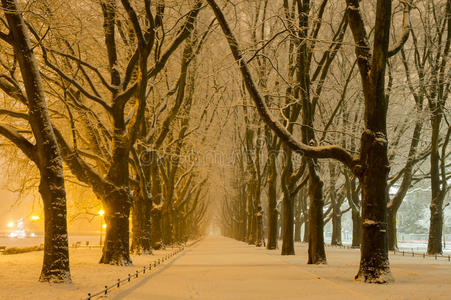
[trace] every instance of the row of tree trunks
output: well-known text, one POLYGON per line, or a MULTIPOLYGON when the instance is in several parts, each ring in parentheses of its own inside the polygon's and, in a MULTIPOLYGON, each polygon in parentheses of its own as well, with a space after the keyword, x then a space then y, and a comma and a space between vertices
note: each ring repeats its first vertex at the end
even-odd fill
MULTIPOLYGON (((241 54, 238 43, 229 26, 221 10, 214 0, 206 0, 213 10, 226 37, 230 48, 243 76, 243 81, 262 118, 271 129, 292 149, 299 152, 312 159, 323 158, 331 158, 339 160, 349 167, 360 180, 362 192, 362 241, 360 267, 355 279, 367 282, 384 283, 392 280, 389 264, 387 247, 386 198, 387 180, 390 167, 388 162, 387 147, 386 115, 388 104, 385 94, 385 69, 389 55, 388 47, 390 38, 391 14, 391 0, 378 0, 376 6, 376 19, 374 33, 374 45, 372 51, 370 46, 358 0, 347 0, 347 15, 354 39, 356 43, 355 51, 360 72, 365 105, 364 114, 364 130, 362 134, 359 157, 353 157, 349 152, 338 146, 310 146, 310 140, 305 141, 306 134, 303 134, 303 143, 299 143, 285 127, 272 117, 271 113, 255 84, 251 73, 241 54)), ((314 165, 310 162, 309 171, 314 171, 314 165)), ((318 187, 309 190, 315 191, 319 199, 318 187)), ((311 232, 313 224, 309 220, 311 232)), ((392 56, 397 51, 390 51, 392 56)), ((309 175, 314 178, 313 174, 309 175)))

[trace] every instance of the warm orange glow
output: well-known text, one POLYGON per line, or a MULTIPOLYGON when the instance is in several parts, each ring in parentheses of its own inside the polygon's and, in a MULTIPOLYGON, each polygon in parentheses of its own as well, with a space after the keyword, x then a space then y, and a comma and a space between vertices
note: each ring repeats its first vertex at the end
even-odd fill
POLYGON ((105 215, 104 214, 104 210, 99 210, 98 214, 101 216, 105 215))
POLYGON ((40 220, 40 217, 36 215, 34 215, 30 218, 33 220, 40 220))
POLYGON ((14 227, 15 223, 14 225, 14 222, 8 222, 7 226, 10 228, 14 227))
POLYGON ((108 226, 105 224, 104 223, 102 227, 105 228, 108 226))

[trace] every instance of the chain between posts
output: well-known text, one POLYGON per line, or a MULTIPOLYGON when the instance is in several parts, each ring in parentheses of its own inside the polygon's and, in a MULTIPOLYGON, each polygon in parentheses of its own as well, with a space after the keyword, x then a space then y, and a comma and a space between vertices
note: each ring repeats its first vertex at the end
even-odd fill
MULTIPOLYGON (((88 293, 88 297, 84 298, 84 300, 90 300, 95 297, 107 295, 109 291, 115 288, 119 288, 123 282, 129 282, 133 279, 139 278, 139 273, 145 274, 147 270, 149 272, 163 262, 169 259, 177 254, 181 252, 185 249, 185 245, 179 248, 148 264, 137 270, 132 274, 128 274, 128 276, 122 279, 119 278, 114 284, 110 285, 105 285, 104 289, 101 290, 94 293, 88 293)), ((193 243, 194 245, 197 241, 193 243)))
MULTIPOLYGON (((411 251, 403 250, 389 250, 395 255, 409 256, 416 257, 421 257, 424 259, 427 257, 432 257, 436 260, 440 259, 441 261, 446 260, 451 263, 451 255, 446 255, 432 254, 430 255, 423 252, 414 252, 413 249, 411 251)), ((356 247, 345 245, 328 245, 326 246, 333 247, 334 247, 346 249, 357 249, 361 247, 356 247)))

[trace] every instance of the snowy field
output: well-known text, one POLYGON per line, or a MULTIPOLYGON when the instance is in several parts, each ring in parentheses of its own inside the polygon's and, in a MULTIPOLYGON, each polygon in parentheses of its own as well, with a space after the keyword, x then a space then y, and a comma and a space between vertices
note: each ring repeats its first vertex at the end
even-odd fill
MULTIPOLYGON (((424 241, 419 240, 415 241, 398 241, 398 247, 401 252, 403 250, 408 251, 412 251, 420 253, 425 253, 427 250, 427 241, 424 241)), ((444 246, 443 247, 443 254, 446 255, 451 255, 451 240, 447 240, 444 246)), ((343 245, 350 245, 352 244, 352 240, 343 240, 343 245)), ((330 237, 325 237, 325 242, 326 244, 330 244, 330 237)))
MULTIPOLYGON (((42 236, 31 237, 19 238, 14 238, 6 236, 0 236, 0 246, 13 247, 24 247, 40 245, 42 243, 44 243, 44 237, 42 236)), ((69 235, 69 244, 71 245, 74 243, 79 242, 83 245, 85 245, 87 240, 91 245, 99 245, 99 235, 69 235)))
POLYGON ((125 278, 129 273, 133 273, 138 269, 146 265, 171 252, 173 248, 167 248, 166 250, 154 251, 154 255, 144 256, 132 256, 133 266, 126 266, 122 267, 116 266, 98 264, 101 254, 100 248, 87 249, 83 248, 70 249, 70 264, 73 284, 51 284, 38 282, 39 277, 42 264, 43 251, 11 255, 0 255, 0 299, 81 299, 87 296, 88 291, 92 293, 102 289, 106 285, 110 285, 118 280, 118 278, 125 278))
MULTIPOLYGON (((208 300, 235 299, 272 299, 374 299, 405 300, 428 299, 450 299, 451 291, 451 263, 444 259, 438 260, 431 258, 392 255, 390 260, 395 282, 387 285, 372 285, 355 282, 353 278, 357 271, 359 262, 359 250, 327 247, 328 265, 307 265, 307 248, 305 244, 296 245, 296 256, 280 256, 280 250, 271 251, 222 237, 208 237, 199 243, 187 249, 157 270, 111 292, 110 299, 155 299, 159 300, 202 299, 208 300)), ((39 283, 38 280, 43 252, 36 252, 6 256, 0 255, 0 299, 82 299, 89 292, 97 291, 143 266, 169 252, 159 251, 153 256, 133 257, 134 266, 126 267, 99 265, 100 249, 71 249, 71 267, 73 283, 68 285, 55 285, 39 283)))

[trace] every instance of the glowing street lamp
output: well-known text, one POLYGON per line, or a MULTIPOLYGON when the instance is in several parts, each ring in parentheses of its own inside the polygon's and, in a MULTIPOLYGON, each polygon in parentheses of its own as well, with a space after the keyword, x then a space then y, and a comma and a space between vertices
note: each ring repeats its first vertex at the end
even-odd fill
POLYGON ((40 220, 40 216, 34 215, 30 217, 32 218, 31 219, 35 221, 40 220))
POLYGON ((8 222, 7 226, 9 227, 7 228, 13 228, 15 224, 13 223, 15 222, 10 221, 12 222, 8 222))

